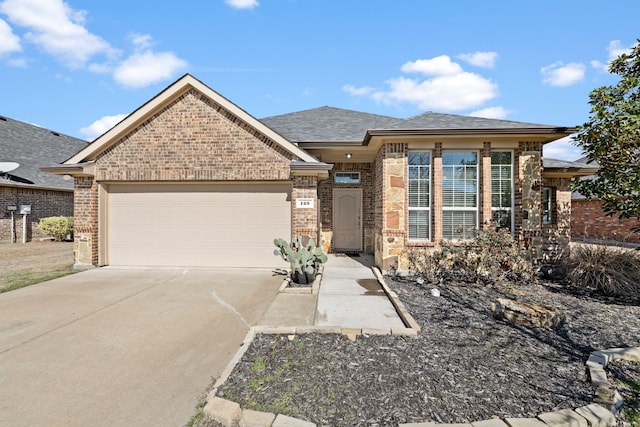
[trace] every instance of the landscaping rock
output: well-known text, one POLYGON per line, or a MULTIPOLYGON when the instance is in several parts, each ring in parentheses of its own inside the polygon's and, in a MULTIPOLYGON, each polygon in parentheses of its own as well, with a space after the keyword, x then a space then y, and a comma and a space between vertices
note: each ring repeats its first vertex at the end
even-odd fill
POLYGON ((494 316, 507 322, 514 323, 530 327, 557 328, 565 322, 566 318, 564 314, 558 309, 545 307, 541 305, 524 303, 509 299, 503 298, 497 298, 493 308, 494 316))

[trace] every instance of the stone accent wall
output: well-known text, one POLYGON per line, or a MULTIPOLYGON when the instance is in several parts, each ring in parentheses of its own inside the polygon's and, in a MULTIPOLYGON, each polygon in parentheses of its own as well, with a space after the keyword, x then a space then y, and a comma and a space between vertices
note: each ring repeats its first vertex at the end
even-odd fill
POLYGON ((631 219, 619 219, 616 215, 607 217, 601 206, 600 200, 573 200, 571 214, 571 230, 572 238, 576 239, 587 239, 608 240, 621 242, 640 243, 640 233, 631 232, 631 228, 640 226, 640 221, 631 219))
MULTIPOLYGON (((292 215, 292 237, 301 235, 312 238, 318 243, 319 239, 318 217, 319 205, 319 201, 317 195, 318 178, 315 176, 293 176, 292 201, 291 199, 292 215), (313 199, 313 208, 296 208, 296 200, 300 198, 313 199)), ((281 236, 286 240, 290 237, 288 236, 281 236)))
MULTIPOLYGON (((376 222, 381 219, 382 226, 379 232, 376 224, 376 261, 383 271, 406 270, 405 257, 405 247, 407 223, 406 215, 407 195, 407 144, 401 143, 387 143, 381 147, 377 160, 376 173, 381 169, 382 183, 376 180, 376 184, 382 187, 376 191, 381 193, 380 215, 376 211, 376 222)), ((378 202, 375 207, 378 209, 378 202)))
POLYGON ((543 183, 544 187, 548 187, 552 188, 552 201, 551 224, 542 224, 542 262, 545 264, 556 264, 562 261, 563 258, 569 255, 571 234, 571 214, 572 210, 571 201, 571 191, 569 187, 570 180, 557 178, 553 179, 546 178, 543 183))
POLYGON ((520 142, 514 156, 515 208, 514 216, 515 220, 514 236, 517 236, 521 243, 527 247, 533 259, 540 260, 543 255, 543 247, 541 223, 542 181, 541 175, 542 165, 542 144, 538 142, 520 142))
POLYGON ((374 226, 375 222, 374 189, 374 164, 370 163, 336 163, 330 172, 329 179, 320 183, 321 205, 321 211, 322 239, 325 245, 325 250, 329 252, 333 250, 332 238, 333 238, 333 188, 362 188, 362 206, 363 248, 365 253, 374 253, 374 226), (335 172, 360 172, 360 184, 335 184, 335 172))
POLYGON ((99 156, 96 163, 96 181, 218 181, 241 180, 289 180, 291 155, 274 142, 260 134, 244 122, 196 91, 190 90, 144 122, 99 156))
MULTIPOLYGON (((74 197, 72 191, 60 191, 29 188, 0 186, 0 241, 10 242, 12 238, 11 233, 11 213, 5 209, 9 205, 14 205, 19 209, 20 205, 31 205, 31 214, 27 215, 27 241, 48 237, 43 235, 38 228, 38 224, 41 218, 56 216, 73 216, 74 197)), ((14 211, 14 237, 16 242, 23 242, 23 216, 14 211)))
POLYGON ((98 265, 98 187, 96 181, 91 177, 75 177, 74 208, 74 254, 76 266, 85 266, 98 265))

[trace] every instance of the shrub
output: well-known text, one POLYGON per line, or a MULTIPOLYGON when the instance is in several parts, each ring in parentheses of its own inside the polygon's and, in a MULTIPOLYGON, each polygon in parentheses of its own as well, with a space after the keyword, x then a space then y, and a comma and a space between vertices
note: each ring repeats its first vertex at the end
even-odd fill
POLYGON ((40 219, 38 226, 39 229, 42 234, 53 237, 60 242, 64 240, 73 232, 73 217, 55 216, 57 217, 48 217, 40 219))
POLYGON ((567 265, 567 281, 573 286, 584 289, 598 291, 607 295, 624 296, 637 296, 640 291, 640 253, 634 250, 600 245, 580 244, 573 247, 567 265))
POLYGON ((410 272, 432 283, 441 283, 445 281, 460 281, 470 283, 489 284, 502 281, 521 282, 530 282, 536 279, 536 272, 524 249, 514 240, 508 230, 479 230, 473 240, 458 242, 442 242, 440 248, 432 251, 422 250, 410 250, 408 256, 410 272))

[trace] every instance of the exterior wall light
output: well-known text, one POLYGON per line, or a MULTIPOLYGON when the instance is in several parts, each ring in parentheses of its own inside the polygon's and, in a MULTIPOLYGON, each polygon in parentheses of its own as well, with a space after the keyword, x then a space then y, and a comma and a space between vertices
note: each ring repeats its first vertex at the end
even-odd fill
POLYGON ((352 153, 346 153, 345 155, 347 159, 351 159, 352 155, 352 153))

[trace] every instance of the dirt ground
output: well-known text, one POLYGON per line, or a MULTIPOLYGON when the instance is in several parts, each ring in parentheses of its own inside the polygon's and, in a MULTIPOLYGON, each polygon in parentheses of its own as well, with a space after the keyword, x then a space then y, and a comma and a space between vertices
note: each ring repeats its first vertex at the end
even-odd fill
POLYGON ((0 292, 3 292, 73 273, 73 242, 59 242, 46 241, 42 242, 16 243, 0 243, 0 292))

